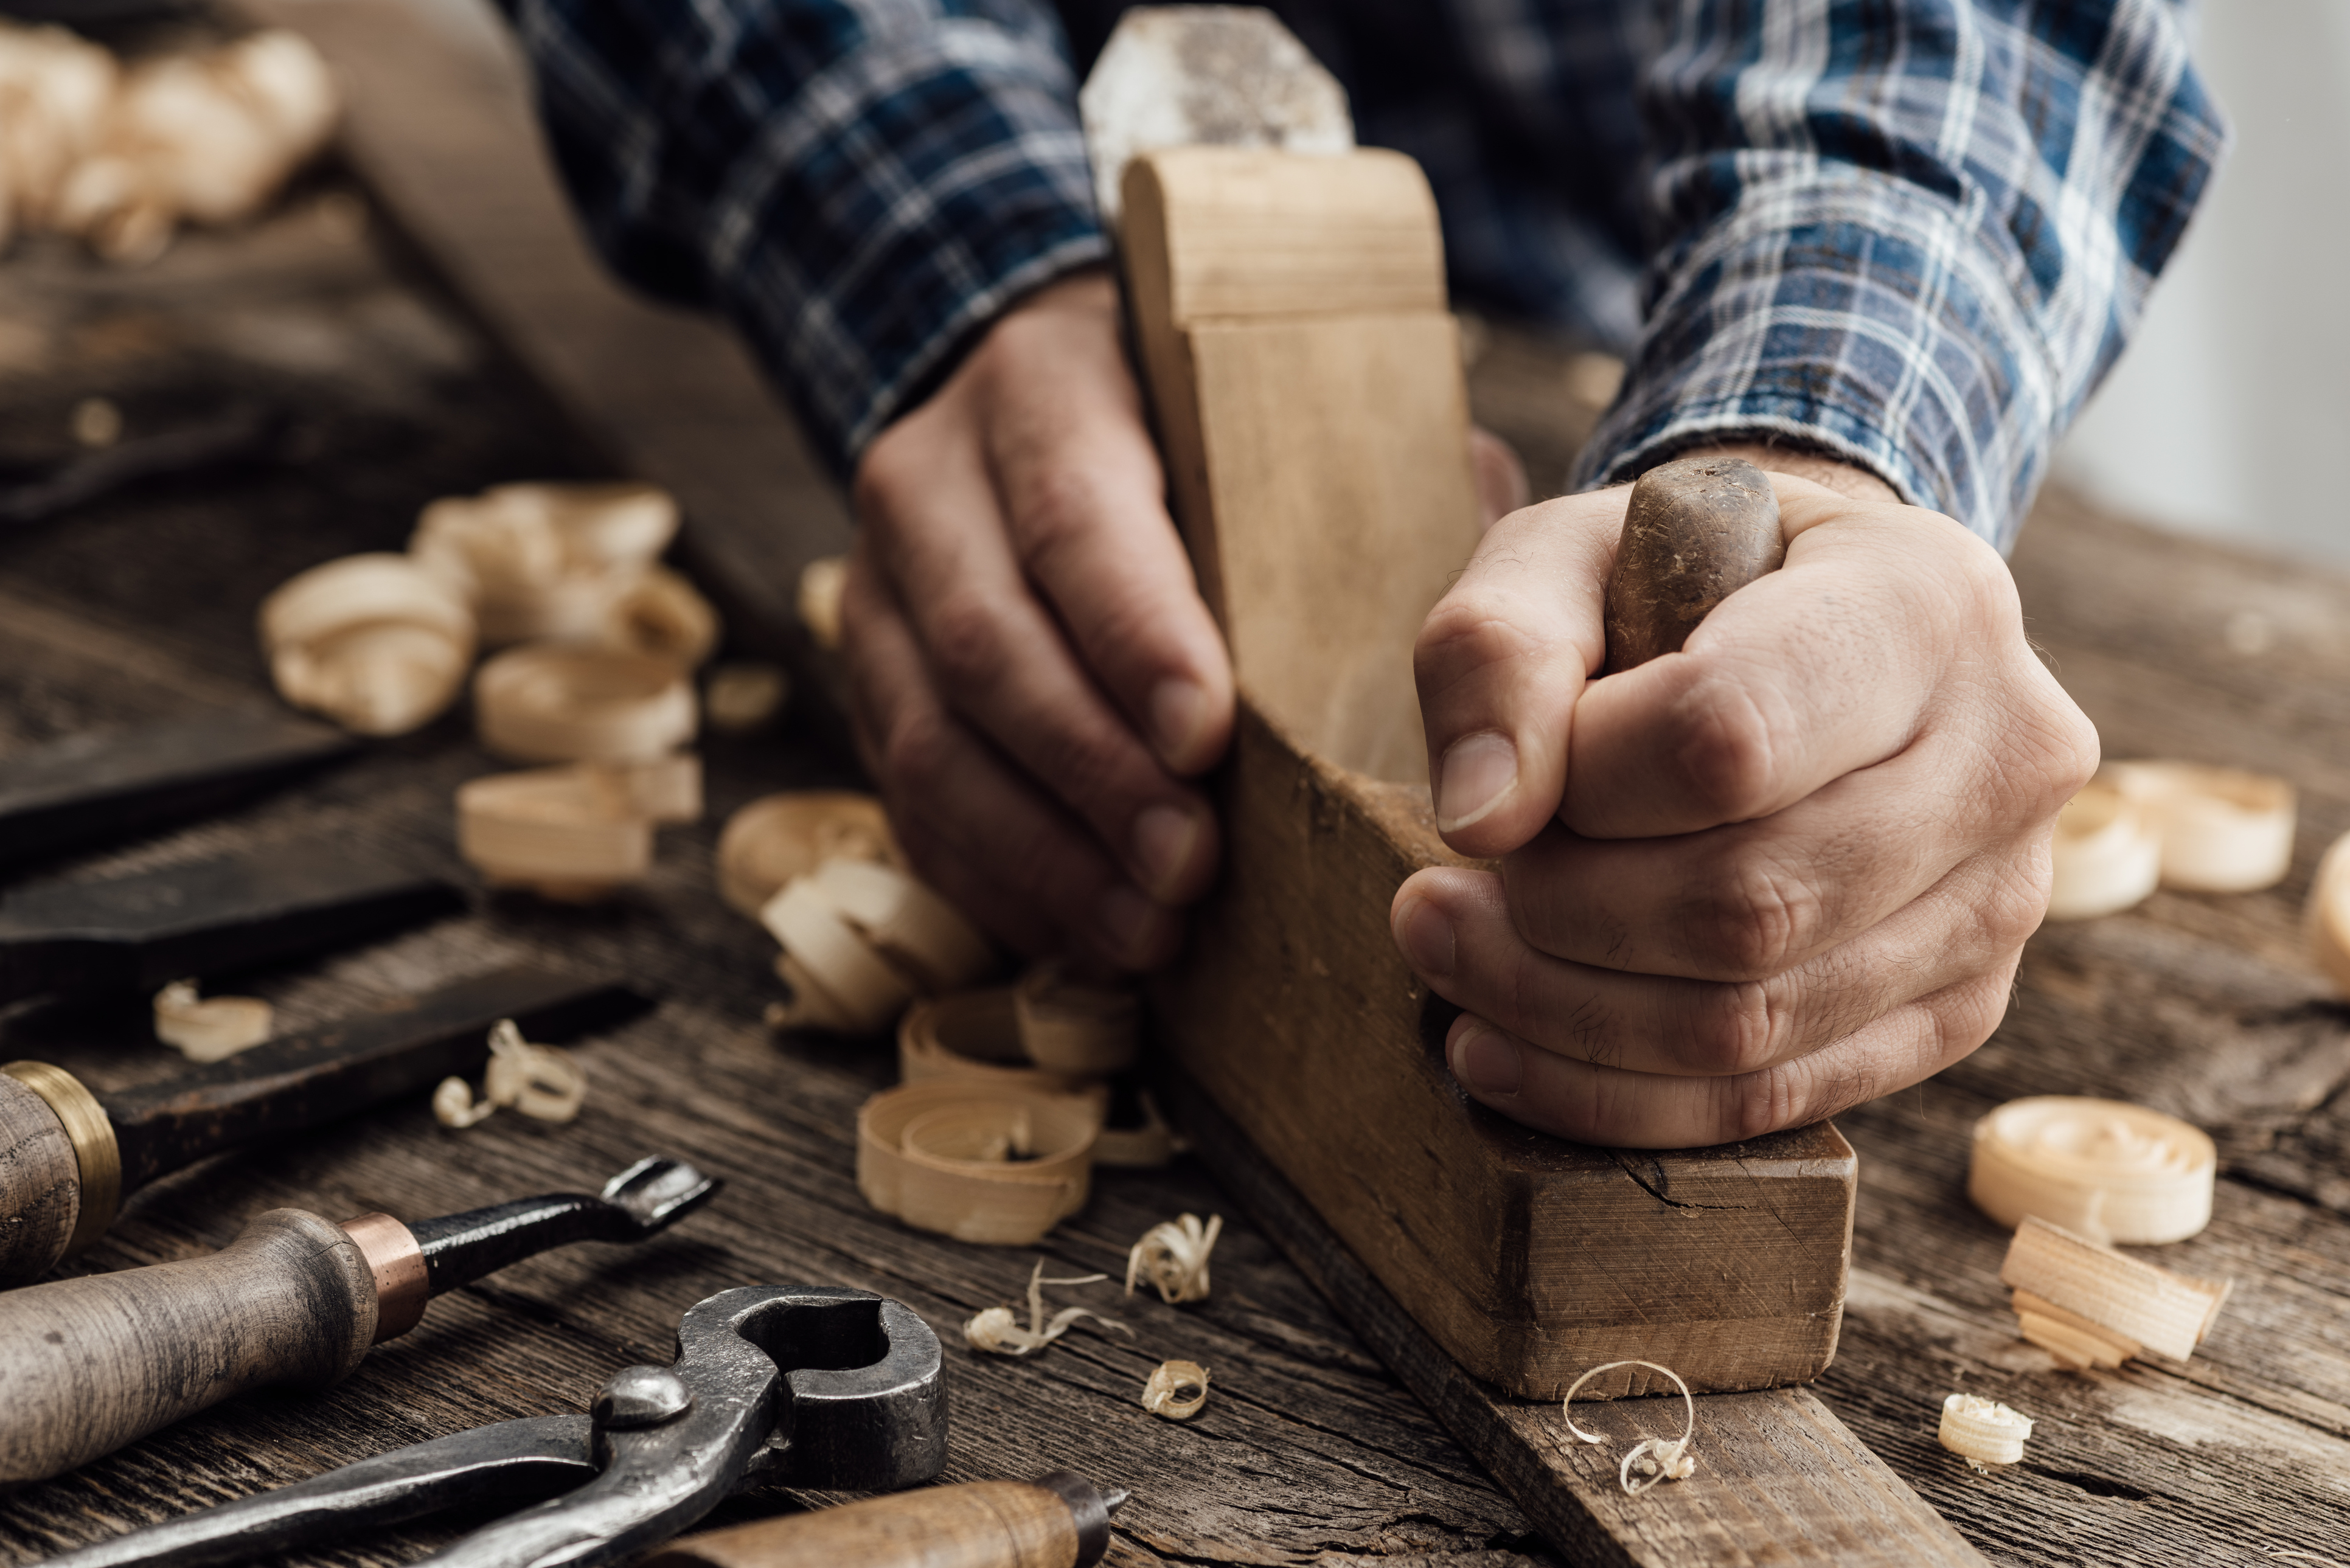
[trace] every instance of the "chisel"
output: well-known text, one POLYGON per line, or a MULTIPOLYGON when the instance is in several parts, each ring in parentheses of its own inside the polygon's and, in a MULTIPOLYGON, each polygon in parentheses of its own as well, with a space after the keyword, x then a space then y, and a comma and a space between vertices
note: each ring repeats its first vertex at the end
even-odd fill
POLYGON ((642 1568, 1091 1568, 1107 1551, 1110 1517, 1129 1500, 1122 1489, 1105 1493, 1071 1471, 1058 1470, 1024 1481, 988 1480, 908 1491, 808 1512, 796 1513, 683 1538, 647 1560, 642 1568))
POLYGON ((595 1195, 562 1191, 411 1224, 378 1212, 335 1223, 302 1210, 276 1209, 256 1215, 230 1246, 206 1256, 27 1287, 0 1295, 0 1490, 51 1477, 247 1389, 271 1386, 328 1387, 353 1371, 372 1345, 412 1329, 432 1299, 548 1249, 585 1241, 628 1243, 650 1239, 710 1199, 720 1183, 672 1158, 646 1158, 619 1174, 595 1195))
POLYGON ((645 1007, 647 1001, 624 986, 521 966, 502 970, 254 1047, 226 1061, 161 1083, 96 1095, 63 1068, 32 1061, 0 1066, 0 1288, 26 1283, 96 1241, 112 1224, 122 1199, 155 1179, 227 1148, 299 1132, 432 1085, 447 1075, 477 1074, 488 1057, 487 1032, 498 1020, 512 1018, 531 1039, 558 1041, 616 1023, 645 1007))
POLYGON ((334 949, 461 910, 465 902, 456 888, 442 880, 403 870, 327 839, 307 839, 275 845, 247 853, 120 877, 48 884, 0 894, 0 1003, 42 994, 98 991, 150 992, 172 981, 334 949))
POLYGON ((0 759, 0 868, 59 856, 86 845, 125 840, 163 826, 218 812, 308 770, 356 753, 361 742, 343 731, 279 712, 230 711, 76 734, 0 759))

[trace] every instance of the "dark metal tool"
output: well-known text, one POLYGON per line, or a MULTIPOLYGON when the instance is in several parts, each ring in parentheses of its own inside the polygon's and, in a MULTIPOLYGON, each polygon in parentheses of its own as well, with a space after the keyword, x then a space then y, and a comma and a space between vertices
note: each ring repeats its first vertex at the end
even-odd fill
POLYGON ((619 1174, 596 1196, 563 1192, 409 1225, 380 1212, 334 1224, 315 1214, 286 1208, 259 1214, 228 1247, 212 1255, 0 1293, 0 1366, 5 1376, 5 1417, 0 1419, 0 1489, 55 1476, 239 1392, 268 1385, 326 1387, 353 1371, 372 1345, 413 1328, 432 1298, 539 1251, 581 1241, 635 1242, 652 1237, 712 1198, 720 1183, 678 1160, 649 1158, 619 1174))
POLYGON ((277 449, 287 426, 285 418, 274 410, 248 403, 234 403, 197 422, 149 435, 135 437, 77 455, 42 473, 0 484, 0 526, 28 524, 45 521, 128 485, 152 477, 186 474, 267 457, 277 449))
POLYGON ((488 1057, 487 1031, 501 1019, 513 1019, 531 1039, 557 1043, 619 1022, 648 1004, 625 986, 517 965, 261 1044, 223 1062, 165 1081, 108 1094, 95 1094, 61 1067, 28 1061, 0 1067, 0 1289, 28 1282, 97 1240, 111 1224, 124 1198, 153 1179, 223 1150, 311 1128, 436 1084, 448 1075, 478 1074, 488 1057))
POLYGON ((214 813, 312 768, 351 755, 361 744, 355 737, 331 727, 275 711, 230 711, 76 734, 0 760, 0 869, 53 857, 89 844, 121 841, 162 826, 214 813))
POLYGON ((459 889, 440 879, 407 872, 330 841, 311 840, 128 877, 26 888, 0 896, 0 1002, 46 993, 86 991, 151 992, 174 980, 335 949, 463 909, 459 889))
POLYGON ((403 1448, 278 1490, 127 1534, 51 1560, 52 1568, 195 1568, 320 1545, 371 1529, 463 1505, 504 1503, 524 1508, 426 1560, 449 1568, 595 1568, 629 1560, 691 1527, 730 1494, 754 1484, 862 1490, 899 1489, 934 1478, 945 1463, 948 1411, 940 1342, 920 1318, 902 1303, 861 1291, 829 1287, 743 1286, 706 1298, 682 1316, 673 1366, 626 1367, 598 1393, 589 1414, 512 1420, 403 1448))

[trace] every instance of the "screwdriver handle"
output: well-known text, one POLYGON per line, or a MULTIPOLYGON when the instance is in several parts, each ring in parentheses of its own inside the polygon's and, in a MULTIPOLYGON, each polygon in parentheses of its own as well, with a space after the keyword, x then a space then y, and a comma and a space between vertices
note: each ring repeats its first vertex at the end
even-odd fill
POLYGON ((1662 463, 1638 478, 1628 499, 1626 521, 1605 597, 1606 673, 1619 673, 1680 648, 1688 636, 1721 599, 1783 565, 1785 550, 1775 493, 1767 476, 1742 458, 1700 454, 1662 463))
POLYGON ((376 1336, 377 1298, 373 1272, 359 1245, 342 1228, 309 1212, 282 1208, 258 1215, 226 1249, 200 1258, 42 1284, 0 1293, 0 1490, 57 1475, 243 1391, 269 1385, 324 1387, 356 1368, 376 1336))
MULTIPOLYGON (((47 1097, 9 1072, 0 1072, 0 1284, 41 1277, 64 1256, 82 1218, 82 1170, 70 1134, 47 1097)), ((7 1403, 6 1384, 0 1381, 0 1406, 7 1403)))
POLYGON ((646 1561, 643 1568, 1086 1568, 1098 1561, 1107 1544, 1107 1520, 1095 1501, 1090 1531, 1076 1517, 1083 1504, 1040 1482, 993 1480, 959 1484, 885 1496, 812 1512, 790 1515, 683 1538, 646 1561))

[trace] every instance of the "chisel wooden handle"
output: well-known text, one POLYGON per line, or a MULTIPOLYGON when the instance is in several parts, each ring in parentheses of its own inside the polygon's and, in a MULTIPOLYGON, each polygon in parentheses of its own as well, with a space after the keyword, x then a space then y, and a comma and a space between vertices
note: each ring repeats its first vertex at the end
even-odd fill
POLYGON ((1089 1485, 1066 1471, 1034 1481, 982 1481, 889 1495, 810 1513, 791 1515, 685 1538, 648 1560, 643 1568, 1089 1568, 1107 1550, 1108 1532, 1106 1505, 1089 1485))
POLYGON ((1721 599, 1783 564, 1784 546, 1775 494, 1766 475, 1742 458, 1700 454, 1675 460, 1647 472, 1634 485, 1606 598, 1607 673, 1620 672, 1681 648, 1688 635, 1721 599))
POLYGON ((238 1393, 271 1384, 324 1387, 355 1369, 377 1334, 377 1291, 369 1262, 344 1229, 309 1212, 280 1209, 262 1213, 225 1250, 201 1258, 28 1287, 0 1294, 0 1488, 51 1477, 238 1393))

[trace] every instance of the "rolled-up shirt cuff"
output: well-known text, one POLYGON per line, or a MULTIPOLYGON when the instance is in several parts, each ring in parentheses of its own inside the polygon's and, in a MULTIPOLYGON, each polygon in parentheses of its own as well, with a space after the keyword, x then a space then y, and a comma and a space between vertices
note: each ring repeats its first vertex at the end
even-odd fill
POLYGON ((1618 400, 1588 442, 1575 473, 1578 489, 1627 479, 1685 448, 1752 438, 1806 447, 1874 472, 1910 502, 1944 512, 2005 550, 2041 479, 2059 421, 2085 389, 2063 388, 2012 278, 2022 257, 1936 199, 1888 177, 1813 165, 1751 182, 1735 211, 1670 264, 1618 400))

